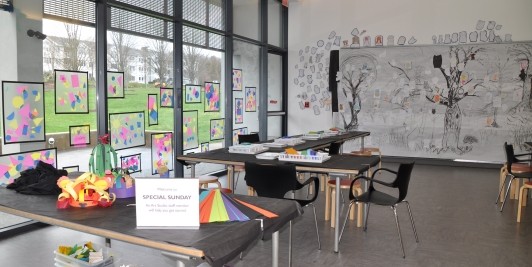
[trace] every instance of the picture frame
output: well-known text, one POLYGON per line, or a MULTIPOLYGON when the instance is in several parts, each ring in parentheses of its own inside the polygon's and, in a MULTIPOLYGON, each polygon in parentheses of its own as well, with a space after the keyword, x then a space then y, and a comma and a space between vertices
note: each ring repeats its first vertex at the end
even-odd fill
POLYGON ((186 84, 184 90, 185 88, 185 95, 184 93, 185 99, 185 103, 188 104, 197 103, 201 103, 201 85, 190 84, 186 84))
POLYGON ((209 82, 205 82, 204 101, 204 112, 219 112, 221 109, 220 105, 221 97, 220 84, 218 83, 209 82))
POLYGON ((233 69, 232 72, 232 90, 235 91, 242 91, 243 89, 243 79, 242 74, 243 76, 242 69, 233 69))
POLYGON ((62 167, 62 170, 66 170, 69 174, 73 172, 79 172, 79 165, 74 165, 72 166, 66 166, 62 167))
POLYGON ((48 149, 36 150, 21 152, 0 155, 0 186, 6 185, 12 183, 15 179, 19 177, 20 173, 25 170, 36 167, 40 160, 41 161, 53 165, 54 167, 58 166, 57 163, 57 148, 50 148, 48 149))
POLYGON ((145 136, 145 115, 144 111, 139 111, 135 112, 109 113, 110 140, 109 141, 111 145, 115 150, 119 150, 129 148, 145 146, 146 145, 145 136))
POLYGON ((88 72, 83 71, 57 70, 54 70, 54 84, 55 114, 88 114, 89 112, 88 76, 88 72))
POLYGON ((248 112, 256 112, 257 106, 257 101, 256 97, 257 95, 257 91, 256 87, 245 87, 245 111, 248 112))
POLYGON ((223 140, 224 138, 225 119, 221 118, 222 119, 211 119, 210 122, 210 141, 223 140))
POLYGON ((116 71, 108 71, 106 72, 107 82, 107 98, 125 98, 125 81, 124 76, 125 78, 125 74, 122 70, 122 72, 116 71))
POLYGON ((234 117, 235 124, 243 124, 244 120, 244 103, 243 98, 235 98, 235 104, 234 108, 235 112, 235 119, 234 117))
POLYGON ((198 148, 199 144, 199 135, 198 110, 193 110, 191 111, 183 111, 183 150, 193 149, 198 148))
POLYGON ((126 170, 131 174, 134 173, 142 172, 142 161, 141 152, 136 154, 122 156, 120 157, 121 169, 126 170))
POLYGON ((156 94, 148 94, 147 99, 147 108, 148 126, 158 125, 159 110, 158 107, 158 95, 156 94))
POLYGON ((209 151, 209 144, 211 143, 207 142, 203 142, 205 143, 201 143, 201 152, 205 152, 209 151))
POLYGON ((173 108, 174 106, 174 89, 172 88, 165 88, 161 87, 160 90, 160 107, 163 108, 173 108))
POLYGON ((248 129, 247 127, 243 127, 241 128, 233 129, 232 136, 233 145, 238 145, 239 143, 238 139, 238 135, 249 134, 248 129))
POLYGON ((155 133, 151 135, 151 163, 152 175, 159 174, 157 170, 159 166, 166 166, 170 172, 173 170, 173 134, 172 132, 163 132, 161 133, 155 133))
POLYGON ((88 124, 86 125, 77 125, 69 126, 69 134, 70 146, 85 146, 90 144, 91 143, 90 134, 90 125, 88 124))

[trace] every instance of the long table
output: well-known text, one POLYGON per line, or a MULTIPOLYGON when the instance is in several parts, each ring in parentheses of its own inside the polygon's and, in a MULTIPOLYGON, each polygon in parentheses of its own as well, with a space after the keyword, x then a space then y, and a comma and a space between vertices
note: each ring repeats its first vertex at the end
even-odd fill
MULTIPOLYGON (((376 166, 381 159, 377 156, 364 156, 342 155, 332 155, 330 159, 322 163, 315 163, 295 162, 297 171, 302 172, 327 173, 336 178, 336 184, 340 184, 341 178, 351 174, 356 175, 367 171, 371 167, 376 166)), ((227 165, 230 170, 235 166, 244 166, 246 161, 267 164, 278 163, 278 160, 265 160, 257 159, 254 155, 230 153, 227 148, 223 148, 202 153, 189 154, 177 157, 178 160, 191 166, 191 172, 194 177, 195 171, 195 164, 204 162, 209 163, 222 164, 227 165)), ((340 205, 336 205, 335 220, 335 234, 334 251, 338 253, 339 233, 339 227, 340 205)), ((336 203, 340 203, 340 186, 336 186, 336 203)))
MULTIPOLYGON (((325 137, 315 140, 307 140, 302 144, 297 145, 292 147, 296 150, 316 149, 327 148, 331 143, 338 142, 345 142, 354 139, 361 138, 361 143, 362 149, 364 146, 364 137, 370 136, 370 132, 360 131, 351 131, 353 132, 348 132, 334 136, 325 137)), ((280 148, 270 147, 269 151, 275 152, 279 152, 284 151, 284 148, 280 148)), ((295 137, 301 137, 300 135, 295 137)))
POLYGON ((196 266, 204 260, 213 266, 222 266, 247 248, 263 234, 267 235, 272 234, 272 266, 278 266, 278 232, 281 227, 302 213, 301 207, 294 201, 255 197, 238 195, 238 198, 278 214, 278 218, 270 219, 252 220, 245 222, 216 223, 202 224, 198 230, 136 229, 136 208, 130 204, 135 204, 134 198, 122 199, 117 199, 111 207, 105 208, 70 208, 61 210, 56 208, 57 196, 23 195, 4 188, 0 188, 0 211, 46 223, 108 238, 169 252, 177 261, 179 266, 192 265, 196 266))

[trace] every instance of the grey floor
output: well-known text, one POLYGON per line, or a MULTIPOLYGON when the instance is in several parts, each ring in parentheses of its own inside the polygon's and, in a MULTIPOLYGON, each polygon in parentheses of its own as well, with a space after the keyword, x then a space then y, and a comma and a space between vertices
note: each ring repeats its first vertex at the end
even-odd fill
MULTIPOLYGON (((308 210, 294 222, 293 243, 293 266, 499 266, 532 266, 532 201, 524 209, 523 220, 520 224, 516 223, 517 201, 513 200, 508 202, 503 213, 500 213, 494 203, 499 182, 498 169, 490 169, 420 165, 415 165, 407 199, 411 202, 420 242, 416 244, 405 206, 398 209, 407 259, 402 258, 391 208, 372 206, 370 213, 367 233, 356 227, 354 222, 349 222, 338 253, 333 253, 333 238, 334 230, 323 220, 324 206, 324 195, 321 191, 317 204, 318 222, 322 243, 321 251, 317 250, 312 211, 308 210)), ((0 266, 53 266, 53 251, 59 245, 85 240, 104 243, 103 238, 85 234, 62 228, 50 226, 31 231, 24 234, 6 237, 0 235, 0 266)), ((158 251, 113 240, 113 248, 121 259, 117 266, 124 264, 135 264, 129 266, 176 266, 171 261, 163 257, 158 251)), ((271 266, 271 241, 259 241, 245 253, 243 260, 234 259, 228 266, 271 266)), ((280 266, 287 266, 288 260, 287 248, 288 240, 288 232, 285 228, 280 235, 280 266)), ((241 179, 236 193, 245 193, 244 183, 241 179)), ((385 164, 386 167, 397 168, 397 164, 385 164)))

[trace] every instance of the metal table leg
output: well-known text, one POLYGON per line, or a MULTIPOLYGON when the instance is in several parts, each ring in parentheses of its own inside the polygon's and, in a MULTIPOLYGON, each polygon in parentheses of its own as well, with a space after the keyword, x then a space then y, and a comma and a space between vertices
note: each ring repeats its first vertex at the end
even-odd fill
POLYGON ((184 267, 188 266, 192 267, 193 266, 197 266, 203 262, 203 261, 193 257, 178 254, 164 251, 160 251, 162 255, 167 257, 176 262, 175 266, 180 267, 184 267))
POLYGON ((279 266, 278 261, 279 255, 278 257, 279 249, 279 231, 275 231, 272 235, 272 267, 277 267, 279 266))
POLYGON ((335 180, 336 180, 336 184, 337 186, 335 188, 336 192, 335 219, 334 240, 334 252, 338 253, 339 251, 339 235, 340 229, 339 231, 340 211, 340 175, 336 175, 335 180))

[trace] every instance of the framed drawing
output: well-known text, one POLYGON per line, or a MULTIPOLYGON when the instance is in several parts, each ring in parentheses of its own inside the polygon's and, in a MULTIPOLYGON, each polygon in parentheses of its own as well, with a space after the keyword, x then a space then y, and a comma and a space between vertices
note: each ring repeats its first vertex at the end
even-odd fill
POLYGON ((91 141, 90 138, 90 125, 77 125, 73 126, 69 126, 70 146, 84 146, 89 145, 91 141))
POLYGON ((210 122, 210 139, 211 141, 220 140, 224 139, 224 127, 225 119, 221 118, 222 119, 211 119, 210 122))
POLYGON ((173 88, 160 88, 160 107, 163 108, 173 108, 174 106, 174 92, 173 88))
POLYGON ((60 70, 54 70, 55 74, 55 114, 85 114, 89 113, 88 100, 88 72, 60 70))
POLYGON ((17 178, 19 177, 21 172, 28 169, 35 168, 40 161, 53 165, 55 168, 57 165, 57 151, 54 147, 53 149, 48 149, 31 151, 9 154, 0 155, 0 186, 4 186, 13 182, 17 178))
POLYGON ((198 85, 189 84, 185 85, 185 103, 201 103, 201 85, 198 85))
POLYGON ((243 85, 242 74, 242 70, 240 69, 233 69, 232 74, 232 90, 235 91, 242 91, 243 85))
POLYGON ((42 83, 2 81, 2 102, 3 141, 6 144, 34 142, 45 142, 45 118, 44 95, 44 84, 42 83))
POLYGON ((107 97, 110 98, 124 98, 125 94, 124 93, 125 86, 124 79, 124 72, 119 72, 107 71, 107 97))
POLYGON ((206 112, 216 112, 220 111, 220 102, 221 98, 220 91, 220 84, 218 83, 206 82, 205 85, 205 94, 204 92, 205 97, 204 110, 206 112))
POLYGON ((79 165, 76 165, 72 166, 66 166, 62 168, 62 169, 67 171, 68 173, 79 172, 79 165))
POLYGON ((183 111, 183 150, 198 148, 199 144, 198 127, 198 111, 183 111))
POLYGON ((110 113, 109 115, 110 137, 110 143, 113 148, 117 150, 134 147, 144 146, 146 142, 145 141, 145 116, 143 110, 138 112, 110 113))
POLYGON ((248 134, 248 129, 247 127, 243 127, 243 128, 234 129, 232 133, 233 133, 232 136, 233 145, 235 145, 239 144, 238 137, 238 135, 241 135, 248 134))
POLYGON ((157 170, 159 167, 166 166, 169 171, 173 170, 173 147, 172 143, 173 135, 171 132, 164 133, 151 134, 151 155, 152 155, 151 159, 152 175, 158 174, 157 170))
POLYGON ((158 95, 156 94, 148 94, 147 104, 148 118, 148 125, 150 126, 154 125, 158 125, 158 95))
POLYGON ((246 100, 245 107, 245 111, 248 112, 256 112, 257 105, 256 101, 256 87, 245 87, 245 102, 246 100))
POLYGON ((141 172, 142 171, 141 164, 141 154, 139 153, 137 154, 129 155, 120 157, 121 167, 123 170, 127 170, 130 174, 133 173, 141 172))
POLYGON ((243 98, 235 98, 235 124, 242 124, 244 120, 243 114, 244 112, 243 102, 243 98))
POLYGON ((205 152, 209 151, 209 142, 204 142, 206 143, 201 143, 201 152, 205 152))

